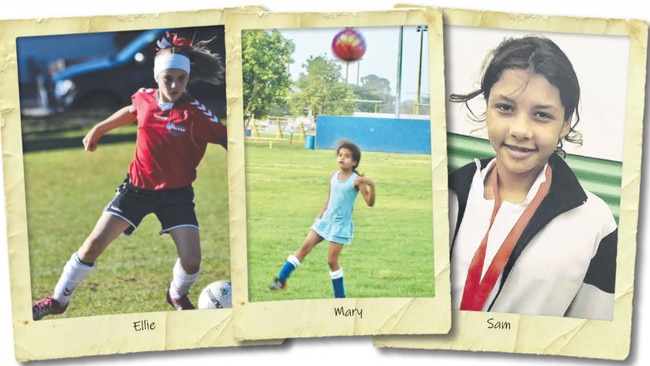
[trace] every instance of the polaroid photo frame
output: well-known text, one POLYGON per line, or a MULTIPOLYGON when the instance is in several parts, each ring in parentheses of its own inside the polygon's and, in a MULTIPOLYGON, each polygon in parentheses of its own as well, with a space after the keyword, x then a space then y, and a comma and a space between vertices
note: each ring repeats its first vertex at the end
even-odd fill
MULTIPOLYGON (((229 15, 226 20, 228 54, 227 71, 231 200, 233 280, 247 285, 233 288, 234 335, 241 340, 392 334, 445 334, 450 328, 446 175, 447 171, 444 119, 442 33, 441 12, 434 8, 349 13, 282 13, 254 12, 229 15), (410 72, 410 81, 421 80, 420 93, 430 95, 426 108, 431 115, 415 120, 393 109, 382 115, 381 106, 370 105, 369 113, 355 116, 305 104, 304 115, 312 118, 297 124, 294 130, 283 128, 289 121, 269 118, 271 122, 255 121, 249 104, 253 81, 249 77, 254 61, 249 61, 261 41, 246 43, 251 34, 272 38, 273 32, 294 42, 296 55, 302 51, 304 58, 293 54, 295 63, 286 66, 297 75, 308 73, 307 65, 317 62, 339 68, 335 78, 353 85, 383 63, 391 65, 388 72, 374 76, 391 80, 390 89, 396 90, 394 74, 410 72), (352 244, 341 249, 340 267, 345 268, 345 298, 335 298, 327 258, 328 239, 317 245, 293 273, 285 290, 271 291, 269 286, 291 253, 298 249, 327 197, 329 176, 336 168, 336 142, 344 137, 359 144, 363 157, 358 169, 376 182, 376 204, 369 209, 359 193, 354 211, 355 231, 352 244), (336 35, 347 30, 360 32, 367 48, 361 62, 346 61, 332 53, 336 35), (401 45, 405 45, 407 37, 416 42, 407 65, 399 65, 401 45), (401 229, 409 219, 417 222, 419 234, 401 229), (379 31, 389 32, 387 37, 370 40, 370 34, 379 31), (424 148, 404 153, 404 144, 424 148), (378 51, 383 58, 369 61, 378 51), (406 173, 417 164, 418 173, 406 173), (411 32, 399 41, 399 33, 411 32)), ((417 100, 414 86, 408 104, 417 100)), ((367 102, 376 102, 379 98, 365 98, 367 102)))
MULTIPOLYGON (((75 64, 85 66, 111 62, 96 56, 112 48, 118 50, 147 30, 200 28, 219 33, 224 48, 223 23, 228 10, 207 10, 167 13, 2 21, 1 47, 5 60, 0 79, 2 90, 0 94, 3 162, 6 202, 7 238, 16 360, 23 361, 69 358, 111 354, 282 343, 278 339, 259 342, 242 342, 234 338, 232 308, 208 309, 182 312, 171 309, 165 299, 165 290, 168 285, 175 254, 174 243, 157 236, 158 226, 145 220, 133 236, 149 236, 148 251, 132 247, 128 240, 121 237, 105 252, 97 269, 79 288, 67 313, 34 321, 30 310, 32 302, 50 295, 67 259, 92 228, 102 209, 124 177, 123 173, 133 153, 135 128, 124 134, 107 134, 95 157, 105 163, 90 163, 78 135, 79 125, 90 126, 109 115, 56 112, 57 108, 66 109, 47 96, 46 76, 53 68, 75 64), (167 278, 158 282, 157 275, 142 269, 150 267, 145 262, 167 267, 167 278), (146 292, 159 293, 155 302, 142 301, 146 292), (68 134, 50 124, 65 121, 68 134), (73 44, 64 40, 76 35, 87 37, 73 44), (74 165, 84 165, 87 171, 75 173, 74 165), (118 141, 127 141, 123 148, 114 148, 118 141), (70 193, 70 188, 79 185, 80 191, 70 193), (44 62, 46 69, 38 69, 39 60, 44 62), (25 128, 29 118, 33 122, 30 129, 25 128), (66 59, 57 63, 53 56, 66 59), (130 252, 125 260, 118 259, 130 252), (110 279, 111 285, 102 285, 110 279)), ((219 165, 222 177, 206 178, 205 187, 194 187, 206 193, 204 201, 197 195, 197 210, 205 230, 202 279, 194 285, 190 295, 195 305, 203 288, 214 281, 230 279, 228 219, 227 159, 224 152, 209 149, 199 171, 208 171, 219 165), (216 187, 221 187, 222 197, 207 194, 216 187), (221 228, 221 236, 210 230, 211 223, 221 228), (208 247, 217 247, 219 253, 210 253, 208 247)), ((135 52, 127 62, 134 64, 154 55, 135 52)), ((225 88, 222 89, 223 114, 225 118, 225 88)), ((114 78, 124 77, 115 71, 114 78)))
MULTIPOLYGON (((530 315, 510 313, 452 310, 452 329, 448 335, 418 336, 377 336, 372 340, 377 347, 496 352, 566 356, 601 359, 624 360, 629 353, 632 319, 632 308, 641 169, 642 137, 646 67, 647 25, 644 21, 629 20, 562 17, 444 9, 447 94, 471 92, 480 85, 480 72, 484 57, 505 38, 535 34, 550 38, 565 52, 573 64, 581 86, 579 130, 583 132, 583 146, 570 149, 571 144, 565 144, 568 162, 585 188, 603 197, 610 207, 619 227, 613 311, 610 321, 559 316, 530 315)), ((470 132, 478 126, 467 121, 467 110, 456 104, 447 102, 447 117, 450 172, 478 157, 495 156, 488 142, 470 132), (466 136, 472 136, 476 141, 468 145, 466 136), (463 152, 472 152, 464 157, 463 152)))

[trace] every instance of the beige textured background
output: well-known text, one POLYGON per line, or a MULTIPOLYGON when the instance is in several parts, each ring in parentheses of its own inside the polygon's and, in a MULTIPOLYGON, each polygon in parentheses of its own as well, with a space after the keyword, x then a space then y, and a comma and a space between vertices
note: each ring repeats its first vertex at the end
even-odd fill
MULTIPOLYGON (((45 365, 172 365, 197 363, 226 364, 263 363, 267 365, 295 365, 308 363, 317 365, 335 362, 340 365, 353 365, 362 364, 385 365, 405 364, 414 365, 546 365, 551 362, 555 365, 601 365, 610 363, 563 357, 515 355, 505 355, 497 353, 473 353, 449 351, 435 351, 380 349, 374 348, 369 337, 324 339, 304 339, 289 341, 282 346, 185 351, 100 357, 39 363, 45 365)), ((521 1, 515 0, 419 0, 419 4, 462 8, 553 15, 650 19, 650 5, 643 1, 633 0, 595 0, 587 2, 572 0, 521 1)), ((154 11, 174 11, 205 8, 214 5, 215 0, 196 0, 192 2, 185 2, 162 0, 155 3, 118 0, 107 2, 93 2, 82 8, 73 0, 47 1, 23 0, 4 7, 0 18, 40 18, 56 16, 140 13, 154 11)), ((311 1, 299 2, 292 0, 219 0, 219 6, 260 4, 273 11, 347 11, 391 9, 395 2, 388 0, 376 0, 364 2, 353 2, 346 0, 311 1)), ((0 225, 0 295, 4 301, 0 301, 0 337, 3 341, 0 347, 0 365, 20 365, 14 358, 14 350, 9 283, 4 225, 0 225)), ((613 364, 622 365, 646 365, 650 362, 649 335, 650 324, 647 313, 635 310, 632 330, 631 353, 626 362, 613 364)), ((640 243, 636 261, 637 268, 635 282, 638 287, 633 303, 635 309, 647 308, 648 298, 646 294, 650 277, 645 267, 650 259, 649 250, 643 248, 648 240, 647 231, 642 228, 639 233, 640 243)), ((644 223, 646 202, 644 194, 642 201, 640 221, 644 223)), ((648 191, 647 174, 643 171, 642 191, 648 191)), ((4 205, 4 200, 0 196, 0 207, 4 205)), ((0 214, 0 224, 6 218, 0 214)), ((649 168, 644 162, 644 169, 649 168)))

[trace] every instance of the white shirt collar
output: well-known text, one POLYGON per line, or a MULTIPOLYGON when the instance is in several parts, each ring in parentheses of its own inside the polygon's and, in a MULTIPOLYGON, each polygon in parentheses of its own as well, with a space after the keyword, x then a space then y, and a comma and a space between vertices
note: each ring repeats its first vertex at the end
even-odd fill
MULTIPOLYGON (((546 180, 545 171, 548 164, 547 162, 544 167, 540 172, 533 184, 529 190, 525 199, 521 204, 528 205, 533 198, 536 194, 541 184, 546 180)), ((480 174, 481 180, 481 184, 486 180, 487 175, 496 164, 496 158, 493 158, 482 170, 481 167, 480 160, 475 158, 474 160, 477 167, 477 174, 480 174)), ((481 186, 481 194, 483 194, 483 183, 481 186)))

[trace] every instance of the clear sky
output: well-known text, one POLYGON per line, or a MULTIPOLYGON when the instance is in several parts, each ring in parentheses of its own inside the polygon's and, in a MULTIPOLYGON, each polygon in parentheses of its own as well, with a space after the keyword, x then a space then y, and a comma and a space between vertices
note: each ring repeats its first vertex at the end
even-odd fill
MULTIPOLYGON (((344 28, 315 28, 283 29, 279 30, 285 37, 293 41, 296 47, 293 57, 295 62, 290 69, 294 81, 303 70, 302 64, 311 56, 319 56, 324 55, 331 59, 341 62, 343 75, 345 78, 347 68, 348 83, 355 84, 360 83, 360 78, 372 74, 389 80, 392 94, 396 95, 397 91, 400 27, 385 26, 385 27, 356 27, 365 38, 367 48, 362 60, 347 64, 337 59, 330 48, 334 36, 344 28)), ((401 100, 414 100, 417 92, 420 46, 420 35, 415 26, 405 26, 403 32, 402 53, 402 66, 401 81, 402 87, 401 100)), ((423 39, 421 76, 421 96, 429 96, 428 48, 426 32, 423 39)))

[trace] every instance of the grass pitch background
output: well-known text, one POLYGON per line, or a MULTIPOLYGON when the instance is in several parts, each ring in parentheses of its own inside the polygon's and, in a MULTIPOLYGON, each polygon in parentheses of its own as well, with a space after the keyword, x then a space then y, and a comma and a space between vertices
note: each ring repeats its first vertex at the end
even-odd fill
MULTIPOLYGON (((25 122, 23 126, 23 138, 27 215, 32 298, 36 300, 51 295, 65 263, 83 242, 94 226, 104 207, 114 195, 116 188, 124 179, 135 148, 135 125, 124 127, 103 136, 97 151, 90 153, 83 150, 81 140, 93 123, 106 117, 110 111, 93 115, 68 115, 50 119, 25 122)), ((96 269, 77 290, 66 314, 47 318, 75 317, 105 314, 121 314, 171 310, 165 299, 165 294, 171 280, 172 268, 177 257, 175 245, 169 235, 159 235, 160 225, 154 215, 149 215, 131 236, 121 236, 110 245, 98 260, 96 269)), ((190 293, 190 297, 196 305, 200 291, 210 282, 230 278, 227 161, 226 151, 218 145, 210 145, 198 169, 198 177, 194 184, 196 210, 200 225, 204 271, 190 293)))
MULTIPOLYGON (((135 126, 127 126, 104 135, 96 152, 84 152, 81 140, 93 123, 107 116, 110 110, 91 115, 66 115, 52 119, 27 121, 23 126, 24 164, 32 298, 37 300, 51 294, 65 263, 90 232, 102 211, 125 176, 135 148, 135 126)), ((334 150, 306 150, 302 143, 263 143, 247 142, 246 153, 249 289, 250 301, 332 298, 332 290, 326 258, 329 242, 320 243, 293 274, 286 291, 272 294, 267 287, 288 255, 294 252, 302 242, 327 195, 329 174, 337 168, 334 150)), ((431 186, 431 161, 428 155, 380 153, 363 151, 360 168, 377 184, 377 199, 375 207, 370 208, 358 197, 354 212, 355 236, 351 244, 343 249, 340 260, 345 272, 345 284, 348 297, 434 297, 431 186)), ((97 262, 97 268, 75 292, 72 304, 64 315, 47 317, 56 318, 171 310, 165 299, 165 292, 171 279, 171 269, 177 257, 174 243, 168 235, 159 236, 160 225, 154 215, 149 215, 131 236, 121 236, 111 244, 97 262)), ((198 177, 194 185, 196 209, 200 224, 203 258, 203 272, 190 294, 192 300, 197 301, 200 290, 212 281, 230 278, 227 163, 227 154, 220 146, 210 145, 198 169, 198 177)))
MULTIPOLYGON (((276 143, 247 141, 245 149, 247 212, 247 243, 249 302, 259 301, 333 298, 333 293, 327 260, 328 241, 324 241, 318 244, 289 279, 287 289, 280 292, 270 292, 268 286, 288 256, 299 248, 327 196, 330 173, 337 168, 335 150, 308 150, 300 143, 276 143)), ((353 216, 355 230, 351 245, 344 246, 339 260, 344 272, 346 296, 352 298, 407 297, 434 297, 434 288, 431 160, 429 155, 386 153, 363 151, 359 171, 373 179, 376 185, 376 205, 370 209, 358 195, 353 216)))

